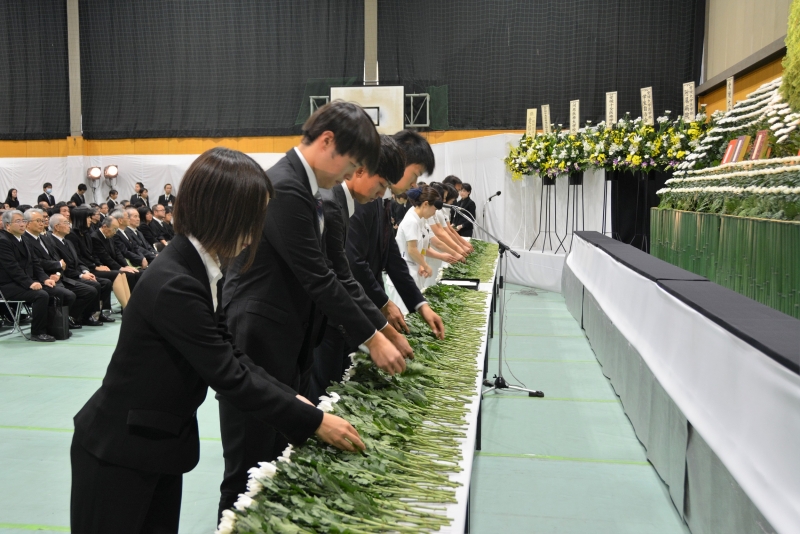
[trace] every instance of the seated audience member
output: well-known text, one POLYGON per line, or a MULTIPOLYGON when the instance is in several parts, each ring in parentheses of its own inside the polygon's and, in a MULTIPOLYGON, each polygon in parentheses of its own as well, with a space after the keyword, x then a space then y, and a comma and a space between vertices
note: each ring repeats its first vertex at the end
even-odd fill
POLYGON ((28 246, 28 250, 36 257, 42 269, 49 278, 55 282, 57 287, 66 289, 70 294, 65 296, 64 305, 69 306, 70 328, 80 328, 82 324, 90 326, 102 326, 100 322, 92 318, 90 313, 86 313, 89 308, 93 313, 99 301, 97 291, 93 288, 80 283, 64 284, 63 279, 63 273, 67 263, 58 257, 53 244, 46 240, 47 235, 43 211, 37 208, 33 208, 25 212, 26 231, 22 238, 28 246))
POLYGON ((19 202, 17 194, 17 189, 12 188, 8 192, 8 194, 4 202, 6 209, 17 209, 20 203, 19 202))
POLYGON ((48 182, 43 184, 43 193, 38 196, 37 200, 37 204, 43 202, 47 202, 48 207, 53 207, 57 204, 55 198, 52 193, 52 184, 48 182))
POLYGON ((144 256, 148 259, 148 263, 152 261, 157 254, 155 247, 147 241, 139 230, 141 223, 140 210, 130 207, 125 210, 125 211, 128 216, 128 226, 125 233, 134 241, 139 244, 142 250, 148 254, 144 256))
POLYGON ((139 198, 135 201, 132 201, 132 205, 135 207, 145 207, 150 208, 149 193, 147 188, 141 189, 139 198))
POLYGON ((100 213, 100 220, 102 221, 111 212, 108 208, 108 204, 104 202, 100 204, 98 208, 100 213))
POLYGON ((0 236, 0 289, 5 299, 25 301, 32 309, 31 340, 41 342, 52 342, 56 339, 46 333, 47 321, 47 308, 51 296, 60 298, 63 302, 74 301, 75 295, 62 287, 56 287, 56 282, 46 275, 35 256, 21 236, 25 234, 26 223, 21 212, 17 210, 4 211, 3 220, 5 228, 0 236))
POLYGON ((16 209, 24 213, 26 211, 29 209, 31 209, 32 206, 25 204, 26 205, 21 205, 16 209))
POLYGON ((2 216, 4 212, 5 213, 6 210, 4 209, 0 209, 0 231, 1 233, 4 229, 4 224, 2 220, 2 216))
POLYGON ((71 230, 66 237, 72 244, 77 253, 80 264, 88 267, 89 271, 98 278, 103 278, 112 282, 112 290, 123 309, 127 306, 131 290, 126 275, 103 264, 94 255, 94 244, 89 226, 91 213, 88 208, 81 207, 74 210, 71 215, 71 230))
POLYGON ((128 200, 122 200, 120 204, 121 204, 122 207, 126 209, 130 207, 132 207, 130 201, 128 200))
POLYGON ((159 196, 158 200, 158 204, 167 207, 173 207, 176 197, 176 196, 172 194, 172 184, 166 184, 164 188, 164 194, 159 196))
POLYGON ((98 229, 100 224, 102 220, 101 214, 98 208, 91 207, 91 222, 90 229, 94 230, 98 229))
POLYGON ((170 241, 175 235, 174 228, 172 222, 172 208, 166 206, 165 211, 165 217, 164 219, 165 229, 170 237, 170 241))
POLYGON ((51 244, 54 251, 60 260, 64 262, 63 277, 62 282, 69 288, 77 284, 82 284, 94 288, 99 298, 88 306, 84 314, 84 322, 96 313, 100 312, 97 318, 100 322, 112 322, 116 320, 110 317, 111 309, 110 295, 112 290, 112 282, 104 278, 99 278, 90 272, 89 267, 80 263, 78 254, 72 242, 65 237, 70 233, 70 220, 56 213, 50 220, 50 228, 52 232, 46 242, 51 244))
POLYGON ((165 226, 164 220, 166 213, 166 206, 158 204, 152 209, 152 219, 149 224, 151 230, 155 239, 163 245, 166 246, 171 238, 165 226))
POLYGON ((87 188, 86 184, 79 184, 77 188, 77 192, 71 196, 70 202, 74 202, 75 206, 79 207, 86 204, 85 195, 87 188))
POLYGON ((112 271, 117 271, 125 273, 131 293, 133 291, 140 275, 139 271, 132 267, 128 266, 126 259, 115 246, 113 240, 115 235, 119 230, 119 222, 111 216, 101 224, 99 228, 91 233, 91 237, 94 257, 97 263, 107 267, 112 271))
POLYGON ((57 213, 58 213, 67 218, 69 218, 71 213, 71 209, 66 202, 59 202, 55 207, 57 213))
MULTIPOLYGON (((464 182, 459 193, 460 198, 456 205, 470 214, 474 220, 476 214, 476 207, 475 203, 470 197, 472 189, 470 184, 464 182)), ((473 233, 473 223, 471 219, 457 212, 452 219, 455 230, 463 237, 471 237, 473 233)))
POLYGON ((130 197, 130 202, 132 205, 136 203, 140 198, 141 200, 141 192, 144 188, 144 184, 141 182, 136 182, 135 187, 134 185, 135 193, 130 197))
POLYGON ((48 212, 49 213, 52 208, 49 206, 47 202, 43 201, 38 203, 38 207, 48 212))
POLYGON ((138 227, 138 231, 147 243, 157 251, 160 252, 165 245, 155 235, 150 225, 153 219, 153 215, 151 210, 144 206, 140 206, 138 210, 140 218, 140 223, 138 227))
POLYGON ((115 246, 122 254, 129 263, 135 267, 147 268, 148 264, 156 255, 141 246, 138 241, 134 241, 126 232, 130 222, 128 213, 122 210, 116 210, 110 216, 118 220, 119 226, 119 230, 114 236, 114 242, 115 246))
POLYGON ((118 203, 117 199, 118 195, 118 191, 114 189, 109 190, 109 195, 106 202, 108 208, 108 212, 113 212, 115 209, 118 203))

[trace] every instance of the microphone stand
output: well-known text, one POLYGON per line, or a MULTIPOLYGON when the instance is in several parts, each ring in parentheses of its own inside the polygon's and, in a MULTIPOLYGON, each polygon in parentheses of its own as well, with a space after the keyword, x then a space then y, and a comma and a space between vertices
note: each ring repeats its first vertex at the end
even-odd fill
POLYGON ((502 374, 504 342, 505 288, 506 262, 505 253, 508 252, 516 258, 520 258, 520 254, 513 250, 476 221, 469 212, 458 206, 450 205, 450 208, 461 214, 498 243, 499 249, 499 288, 500 290, 498 295, 500 315, 499 322, 499 353, 498 372, 493 381, 487 379, 482 383, 489 388, 481 392, 484 395, 492 391, 509 390, 527 392, 529 397, 544 397, 544 393, 538 390, 528 389, 513 385, 508 384, 502 374))

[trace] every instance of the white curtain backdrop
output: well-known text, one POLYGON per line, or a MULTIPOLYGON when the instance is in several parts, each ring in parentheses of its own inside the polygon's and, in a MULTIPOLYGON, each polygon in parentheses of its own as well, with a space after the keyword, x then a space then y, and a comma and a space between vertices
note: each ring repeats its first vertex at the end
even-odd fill
MULTIPOLYGON (((542 181, 538 178, 525 177, 522 181, 513 181, 503 162, 511 146, 519 142, 520 136, 515 134, 502 134, 432 145, 436 159, 434 175, 423 177, 423 181, 439 181, 452 174, 473 186, 472 197, 476 204, 478 221, 493 234, 523 255, 523 259, 509 258, 507 270, 509 281, 559 292, 564 250, 570 248, 573 215, 571 196, 582 188, 570 188, 569 222, 567 218, 567 176, 559 177, 551 195, 550 234, 545 234, 545 221, 543 215, 540 234, 540 207, 542 200, 542 181), (502 194, 487 203, 488 197, 500 190, 502 194), (564 240, 564 247, 559 249, 559 240, 564 240), (535 239, 535 246, 528 252, 535 239)), ((171 182, 176 193, 180 192, 180 179, 197 155, 121 155, 117 156, 75 156, 59 158, 0 158, 0 193, 3 199, 11 187, 17 188, 21 203, 34 205, 44 182, 53 182, 55 198, 59 201, 69 199, 80 183, 88 184, 87 200, 100 203, 106 199, 110 188, 118 189, 121 199, 131 197, 136 181, 142 181, 149 190, 152 204, 162 192, 164 185, 171 182), (92 166, 104 167, 110 164, 119 165, 119 178, 110 182, 103 179, 90 183, 86 178, 86 170, 92 166)), ((578 204, 578 229, 601 231, 605 172, 592 172, 585 173, 583 189, 583 212, 578 204)), ((252 153, 252 157, 268 169, 284 155, 277 153, 252 153)), ((482 231, 476 231, 475 237, 489 239, 482 231)), ((605 229, 610 233, 610 222, 605 229)))

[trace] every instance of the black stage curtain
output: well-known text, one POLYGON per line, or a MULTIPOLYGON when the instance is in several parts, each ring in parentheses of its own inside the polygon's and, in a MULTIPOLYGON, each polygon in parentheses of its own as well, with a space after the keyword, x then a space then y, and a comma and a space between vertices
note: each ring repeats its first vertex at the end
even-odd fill
MULTIPOLYGON (((407 92, 447 86, 449 128, 456 129, 525 129, 526 109, 550 104, 552 122, 568 127, 569 100, 581 100, 581 125, 588 119, 597 122, 605 117, 605 92, 617 91, 620 115, 629 110, 634 118, 641 114, 640 88, 653 86, 655 115, 670 109, 674 116, 682 112, 682 83, 699 80, 705 15, 705 0, 503 0, 444 0, 440 1, 408 0, 379 3, 379 60, 381 84, 404 84, 407 92)), ((438 106, 432 97, 432 110, 438 106)))
POLYGON ((659 205, 660 200, 656 192, 665 186, 666 180, 672 177, 672 172, 666 172, 654 171, 646 174, 638 172, 607 171, 608 177, 612 180, 611 199, 612 225, 614 238, 649 253, 650 247, 650 209, 659 205))
POLYGON ((0 139, 15 140, 66 138, 70 133, 66 2, 48 0, 0 1, 0 72, 0 139))
POLYGON ((240 0, 139 0, 80 0, 81 64, 84 137, 89 138, 174 137, 212 137, 299 134, 298 118, 307 108, 306 86, 318 79, 342 80, 344 84, 363 78, 363 0, 275 0, 268 2, 240 0))

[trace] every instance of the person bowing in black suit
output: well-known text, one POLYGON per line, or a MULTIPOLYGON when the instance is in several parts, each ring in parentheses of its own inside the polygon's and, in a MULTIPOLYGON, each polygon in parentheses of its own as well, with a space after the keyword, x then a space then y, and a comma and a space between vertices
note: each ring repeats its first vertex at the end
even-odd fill
POLYGON ((199 460, 200 445, 196 413, 210 387, 234 406, 279 430, 292 444, 300 444, 315 434, 324 441, 348 452, 365 449, 357 432, 347 421, 318 409, 262 369, 232 343, 219 306, 223 265, 249 246, 251 250, 241 260, 240 271, 246 271, 258 247, 271 191, 269 178, 255 161, 240 152, 215 147, 200 156, 185 173, 181 198, 176 204, 176 239, 145 273, 129 304, 103 384, 76 415, 72 451, 71 532, 100 533, 178 532, 183 474, 192 470, 199 460), (233 217, 212 217, 218 202, 224 202, 233 217))
MULTIPOLYGON (((373 303, 380 307, 390 324, 399 330, 407 329, 401 310, 389 297, 384 286, 383 275, 385 271, 409 311, 417 311, 423 318, 437 337, 443 340, 445 332, 442 320, 428 305, 410 274, 393 236, 390 199, 384 198, 365 204, 357 204, 350 222, 347 243, 347 254, 352 273, 373 303)), ((403 176, 396 184, 390 184, 391 192, 396 195, 405 192, 415 185, 420 175, 433 172, 435 161, 432 149, 426 140, 417 133, 405 130, 392 135, 403 154, 406 164, 403 176)))
POLYGON ((131 293, 134 290, 141 273, 135 268, 128 265, 127 261, 121 252, 115 247, 113 239, 115 235, 119 230, 119 222, 113 217, 107 217, 101 224, 99 228, 91 233, 92 248, 95 264, 105 266, 112 271, 116 271, 125 274, 131 293))
MULTIPOLYGON (((277 192, 271 203, 253 268, 244 272, 241 259, 234 262, 228 272, 223 293, 223 303, 236 344, 271 374, 300 393, 308 389, 309 371, 313 362, 313 349, 319 339, 324 316, 337 325, 357 344, 365 343, 375 364, 392 374, 405 369, 404 356, 361 309, 326 263, 324 248, 324 211, 319 189, 329 189, 340 183, 360 165, 375 169, 380 151, 380 138, 370 117, 356 104, 336 101, 319 108, 302 126, 303 136, 299 145, 267 171, 277 192)), ((285 443, 271 428, 258 422, 222 398, 220 403, 220 422, 226 468, 221 490, 220 511, 230 507, 245 487, 248 469, 258 462, 276 458, 285 443)), ((175 220, 178 226, 181 216, 180 210, 186 191, 182 183, 181 195, 176 203, 175 220)), ((398 344, 407 343, 401 335, 396 334, 398 344)))
POLYGON ((72 202, 74 202, 76 207, 79 207, 86 204, 85 195, 87 188, 86 184, 79 184, 77 188, 77 193, 73 194, 70 200, 72 202))

